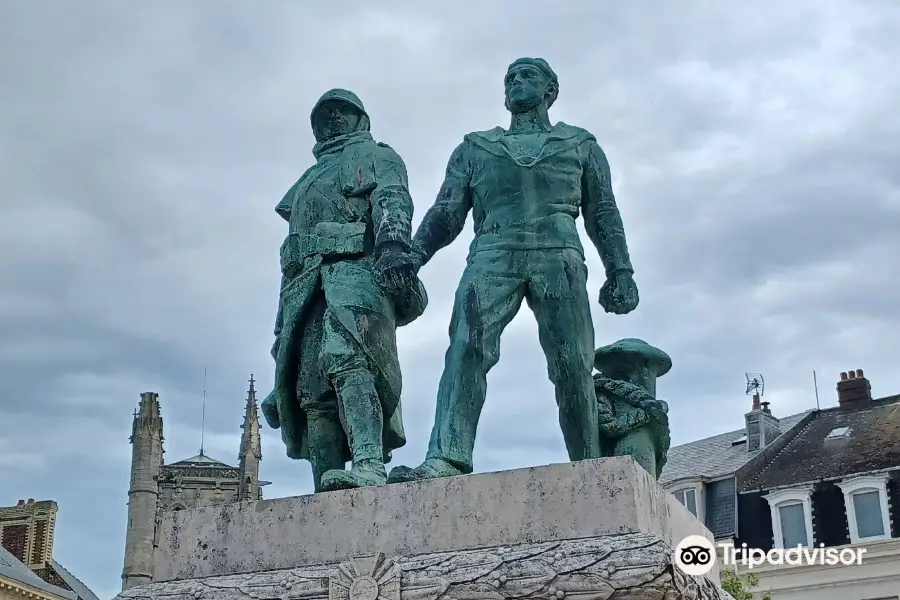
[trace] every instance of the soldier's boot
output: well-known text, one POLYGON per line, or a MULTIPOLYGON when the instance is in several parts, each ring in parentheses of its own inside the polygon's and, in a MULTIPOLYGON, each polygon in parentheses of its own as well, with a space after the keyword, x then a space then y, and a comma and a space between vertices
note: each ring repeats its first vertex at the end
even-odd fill
POLYGON ((332 376, 332 381, 337 394, 342 423, 346 432, 353 464, 351 470, 329 470, 322 475, 321 483, 322 491, 328 491, 386 484, 386 472, 384 464, 383 429, 383 416, 381 404, 375 386, 374 376, 367 370, 358 368, 332 376))
POLYGON ((312 468, 315 492, 321 492, 323 476, 327 471, 344 469, 345 463, 342 449, 346 443, 345 434, 338 415, 338 411, 308 410, 307 415, 308 446, 310 454, 309 458, 312 468))
POLYGON ((465 474, 462 470, 458 468, 451 463, 440 458, 426 458, 422 464, 414 468, 403 466, 398 466, 392 469, 388 478, 388 483, 398 483, 428 479, 456 476, 465 474))
POLYGON ((378 460, 366 459, 354 463, 351 470, 329 470, 322 476, 321 491, 331 491, 381 485, 385 484, 387 480, 384 464, 378 460))

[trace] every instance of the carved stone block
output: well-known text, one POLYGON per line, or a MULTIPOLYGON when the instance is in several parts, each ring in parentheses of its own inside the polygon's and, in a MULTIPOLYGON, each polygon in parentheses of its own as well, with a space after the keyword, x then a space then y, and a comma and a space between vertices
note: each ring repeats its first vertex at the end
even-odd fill
POLYGON ((712 536, 702 524, 629 456, 319 494, 261 502, 247 502, 164 514, 153 583, 127 589, 117 600, 680 600, 726 600, 730 597, 718 587, 718 569, 701 578, 684 576, 673 563, 673 548, 688 535, 712 536))
POLYGON ((117 600, 374 600, 734 600, 708 577, 687 577, 672 564, 672 549, 660 538, 651 534, 626 534, 573 540, 386 558, 383 554, 354 558, 338 564, 297 568, 238 575, 223 575, 190 580, 151 583, 129 589, 118 596, 117 600))
POLYGON ((228 504, 166 513, 161 524, 153 578, 157 581, 283 569, 301 565, 338 563, 352 556, 366 556, 381 552, 388 556, 411 556, 420 554, 633 533, 653 533, 673 547, 689 534, 712 536, 697 519, 630 457, 618 457, 333 492, 270 500, 228 504))
POLYGON ((386 559, 382 553, 371 556, 354 558, 339 565, 334 575, 329 578, 329 600, 401 600, 401 572, 396 560, 392 558, 386 559))

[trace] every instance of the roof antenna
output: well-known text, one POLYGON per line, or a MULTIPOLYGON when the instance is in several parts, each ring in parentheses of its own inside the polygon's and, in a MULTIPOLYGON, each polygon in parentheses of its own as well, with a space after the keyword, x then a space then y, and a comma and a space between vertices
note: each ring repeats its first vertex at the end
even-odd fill
POLYGON ((752 411, 761 411, 768 412, 769 403, 760 401, 764 391, 764 380, 762 374, 758 373, 753 373, 745 372, 746 384, 745 395, 752 395, 752 411))
POLYGON ((817 406, 817 410, 820 410, 819 396, 817 384, 817 379, 816 372, 817 371, 813 370, 813 377, 814 383, 815 395, 817 406))
POLYGON ((204 457, 204 443, 205 421, 205 413, 207 394, 207 368, 205 365, 204 370, 204 380, 202 398, 202 407, 201 430, 201 444, 199 452, 199 456, 204 457))
POLYGON ((745 373, 746 383, 745 395, 754 395, 763 396, 764 392, 764 380, 762 374, 758 373, 749 373, 745 373))

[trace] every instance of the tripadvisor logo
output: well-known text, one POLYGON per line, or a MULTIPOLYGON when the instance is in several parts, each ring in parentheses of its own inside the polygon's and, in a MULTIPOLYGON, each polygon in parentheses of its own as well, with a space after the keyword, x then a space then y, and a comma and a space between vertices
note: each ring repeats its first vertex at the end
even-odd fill
MULTIPOLYGON (((721 543, 717 545, 722 551, 723 566, 730 567, 737 565, 751 569, 765 565, 788 565, 792 566, 807 565, 823 565, 827 566, 848 565, 860 565, 867 550, 863 548, 827 548, 821 543, 819 547, 809 548, 800 546, 784 549, 780 548, 772 549, 767 552, 757 548, 750 548, 744 543, 739 549, 730 544, 721 543)), ((717 561, 716 546, 704 536, 692 535, 682 540, 677 546, 674 552, 673 561, 686 575, 701 576, 710 572, 717 561)))
POLYGON ((705 537, 697 535, 685 537, 676 547, 674 553, 674 562, 685 574, 693 576, 701 576, 707 574, 713 567, 716 561, 715 545, 705 537))
POLYGON ((868 550, 864 548, 826 548, 824 544, 811 548, 800 545, 790 548, 776 548, 766 552, 757 548, 748 548, 745 543, 739 548, 724 544, 720 544, 723 550, 723 564, 728 565, 739 565, 752 569, 757 566, 768 565, 785 565, 796 566, 803 565, 842 566, 859 565, 863 563, 863 556, 868 550))

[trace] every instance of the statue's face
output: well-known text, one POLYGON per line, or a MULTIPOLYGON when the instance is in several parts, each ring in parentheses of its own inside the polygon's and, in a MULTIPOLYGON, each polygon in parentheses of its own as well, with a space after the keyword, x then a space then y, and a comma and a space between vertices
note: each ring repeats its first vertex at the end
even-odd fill
POLYGON ((633 371, 632 365, 625 361, 608 359, 602 369, 602 374, 606 377, 613 379, 624 380, 628 380, 632 379, 631 375, 633 371))
POLYGON ((539 106, 546 99, 550 79, 536 67, 529 65, 518 65, 509 71, 505 79, 506 106, 511 112, 516 113, 526 112, 539 106))
POLYGON ((361 118, 360 112, 354 107, 348 103, 335 100, 330 100, 318 107, 313 120, 314 135, 319 142, 356 131, 361 118))

